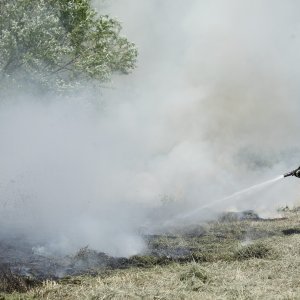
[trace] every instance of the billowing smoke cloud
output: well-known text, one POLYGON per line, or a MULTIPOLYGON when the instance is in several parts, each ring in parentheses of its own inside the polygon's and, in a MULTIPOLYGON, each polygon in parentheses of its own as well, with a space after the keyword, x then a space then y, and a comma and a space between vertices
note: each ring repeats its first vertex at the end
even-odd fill
MULTIPOLYGON (((73 251, 86 245, 113 255, 129 255, 142 251, 144 244, 138 233, 141 227, 155 228, 166 221, 172 221, 172 213, 189 211, 235 192, 288 171, 299 163, 300 143, 298 139, 300 105, 298 100, 300 89, 298 82, 300 47, 300 25, 297 14, 300 6, 296 1, 177 1, 118 0, 94 5, 101 11, 116 15, 123 23, 125 34, 138 45, 140 52, 138 67, 134 74, 115 78, 112 89, 104 90, 98 97, 102 104, 100 108, 90 100, 92 92, 69 99, 28 99, 25 94, 21 101, 0 104, 0 151, 1 235, 21 234, 52 250, 73 251)), ((267 211, 297 200, 299 181, 288 179, 250 196, 222 202, 193 216, 198 221, 204 220, 213 213, 228 209, 252 209, 267 211)))
MULTIPOLYGON (((118 83, 122 86, 131 87, 145 97, 140 97, 139 110, 154 115, 144 127, 152 128, 159 126, 159 135, 156 131, 156 139, 161 141, 157 144, 163 147, 164 158, 156 169, 165 170, 159 181, 167 180, 167 185, 163 185, 164 193, 178 195, 185 199, 192 199, 200 205, 204 202, 220 197, 283 172, 299 164, 299 143, 297 139, 300 123, 297 118, 300 108, 298 97, 300 93, 298 81, 298 67, 300 40, 299 22, 296 12, 299 6, 295 1, 214 1, 152 1, 129 1, 115 1, 109 6, 113 13, 124 21, 124 28, 129 36, 140 46, 140 67, 127 82, 118 83)), ((268 210, 281 204, 295 201, 297 197, 297 181, 290 181, 278 186, 279 192, 274 186, 270 201, 262 201, 267 195, 257 200, 268 210)), ((236 204, 240 208, 258 208, 254 199, 236 204)))

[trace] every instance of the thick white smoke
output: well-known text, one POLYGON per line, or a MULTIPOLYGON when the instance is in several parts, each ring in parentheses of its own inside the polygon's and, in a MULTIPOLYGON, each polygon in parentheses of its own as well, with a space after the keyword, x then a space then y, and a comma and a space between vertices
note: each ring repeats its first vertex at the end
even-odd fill
MULTIPOLYGON (((164 147, 162 160, 156 170, 160 175, 164 169, 164 173, 158 181, 166 181, 163 193, 178 195, 184 199, 191 199, 200 205, 250 185, 273 177, 299 165, 299 144, 297 137, 300 127, 298 118, 300 107, 299 100, 298 67, 300 40, 300 25, 296 12, 300 5, 293 1, 239 1, 235 0, 221 1, 149 1, 127 0, 110 3, 109 9, 123 21, 126 32, 140 47, 140 60, 139 69, 126 81, 117 82, 124 87, 130 87, 142 95, 139 99, 140 111, 153 116, 148 123, 144 122, 144 128, 148 126, 160 142, 156 144, 164 147), (157 132, 151 129, 158 127, 157 132)), ((269 191, 269 195, 236 203, 238 209, 257 208, 259 200, 261 210, 295 201, 298 196, 297 181, 293 180, 278 185, 269 191)), ((226 208, 229 204, 225 202, 221 208, 226 208)), ((99 11, 104 8, 99 5, 99 11)))
MULTIPOLYGON (((300 127, 298 116, 300 111, 298 75, 300 52, 300 25, 297 14, 300 5, 295 1, 242 1, 116 0, 105 4, 94 2, 100 11, 115 15, 123 22, 124 32, 140 49, 138 69, 131 75, 114 78, 113 90, 104 90, 101 95, 91 95, 90 91, 73 99, 30 99, 25 95, 17 101, 0 105, 0 150, 1 236, 21 234, 50 249, 70 251, 86 246, 115 255, 130 255, 141 251, 144 246, 138 232, 141 226, 154 227, 171 218, 167 210, 188 212, 246 187, 277 176, 299 165, 300 143, 297 138, 300 127), (99 108, 90 99, 96 97, 104 104, 99 108), (160 207, 163 198, 164 206, 160 207)), ((270 188, 237 201, 220 203, 211 209, 216 213, 227 209, 252 209, 267 211, 297 200, 300 181, 287 179, 270 188)), ((208 210, 202 210, 195 217, 200 221, 207 218, 208 210)))

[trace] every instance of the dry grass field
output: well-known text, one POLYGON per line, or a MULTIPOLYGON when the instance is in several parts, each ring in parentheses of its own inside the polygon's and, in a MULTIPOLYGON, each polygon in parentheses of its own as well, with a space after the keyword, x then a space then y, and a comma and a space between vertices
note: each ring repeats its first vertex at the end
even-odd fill
MULTIPOLYGON (((264 220, 254 219, 240 220, 230 217, 205 225, 184 230, 176 235, 156 236, 149 241, 149 252, 142 256, 136 256, 129 259, 125 267, 107 268, 103 269, 92 275, 71 276, 56 280, 47 280, 23 292, 12 291, 0 294, 0 299, 92 299, 221 299, 300 299, 300 213, 296 209, 283 212, 284 219, 264 220), (185 254, 171 257, 164 255, 168 252, 173 253, 179 252, 185 254)), ((4 292, 6 282, 1 281, 0 286, 4 292)))

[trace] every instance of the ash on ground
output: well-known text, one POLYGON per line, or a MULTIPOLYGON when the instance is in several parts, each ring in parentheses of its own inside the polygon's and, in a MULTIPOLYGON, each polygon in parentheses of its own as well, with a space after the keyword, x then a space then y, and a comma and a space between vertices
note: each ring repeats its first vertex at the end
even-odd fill
POLYGON ((246 222, 253 221, 259 222, 266 220, 261 218, 253 211, 247 211, 239 213, 230 213, 222 214, 216 224, 221 224, 216 226, 196 224, 187 228, 176 228, 176 231, 172 231, 156 234, 143 234, 144 239, 148 247, 146 251, 138 255, 127 258, 123 257, 113 257, 101 252, 90 249, 86 246, 73 255, 54 255, 48 252, 41 246, 35 245, 19 237, 14 239, 4 239, 0 240, 0 270, 9 268, 10 272, 19 276, 41 280, 62 278, 68 276, 72 276, 86 274, 99 274, 99 271, 135 267, 145 267, 157 264, 166 264, 172 262, 177 262, 194 261, 196 252, 198 256, 200 252, 204 254, 212 250, 215 241, 230 239, 243 240, 250 235, 253 239, 276 234, 282 234, 282 232, 265 232, 255 229, 251 230, 246 222), (241 228, 236 233, 227 226, 222 225, 223 222, 232 223, 237 222, 241 222, 241 228))

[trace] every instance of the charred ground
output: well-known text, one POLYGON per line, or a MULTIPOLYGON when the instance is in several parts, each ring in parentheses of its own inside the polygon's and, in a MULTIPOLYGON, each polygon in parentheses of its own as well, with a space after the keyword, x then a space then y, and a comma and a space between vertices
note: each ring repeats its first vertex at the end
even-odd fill
POLYGON ((185 265, 191 263, 200 264, 221 262, 232 262, 253 259, 276 259, 279 254, 271 243, 265 242, 269 238, 300 234, 300 228, 298 224, 299 217, 297 209, 292 210, 286 209, 282 213, 285 217, 274 219, 263 219, 253 212, 233 213, 227 213, 220 216, 219 220, 202 224, 197 224, 184 227, 171 228, 163 234, 143 235, 148 246, 146 252, 128 258, 116 257, 84 247, 73 255, 65 256, 43 255, 33 250, 32 244, 19 238, 14 240, 0 240, 0 288, 2 293, 25 292, 43 285, 44 281, 51 280, 59 283, 68 284, 81 283, 75 278, 79 276, 106 277, 122 269, 150 269, 174 264, 185 265))

